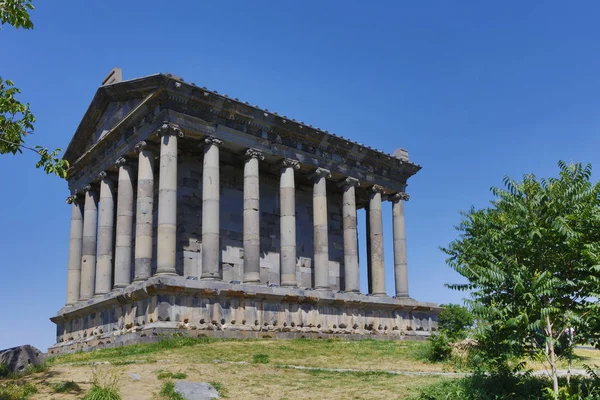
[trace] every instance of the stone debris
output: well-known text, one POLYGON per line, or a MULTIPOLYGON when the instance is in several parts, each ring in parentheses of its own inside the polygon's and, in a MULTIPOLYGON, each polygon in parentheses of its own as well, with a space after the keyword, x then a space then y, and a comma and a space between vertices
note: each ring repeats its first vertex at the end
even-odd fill
POLYGON ((175 384, 175 391, 181 395, 185 400, 202 400, 217 399, 222 398, 217 391, 213 386, 208 383, 203 382, 199 382, 177 381, 175 384))
POLYGON ((141 380, 141 376, 138 374, 134 373, 130 373, 128 374, 131 379, 135 381, 137 381, 141 380))
POLYGON ((6 365, 9 371, 14 372, 21 372, 30 366, 35 366, 43 363, 46 357, 46 355, 32 345, 23 345, 3 350, 0 350, 0 364, 6 365))

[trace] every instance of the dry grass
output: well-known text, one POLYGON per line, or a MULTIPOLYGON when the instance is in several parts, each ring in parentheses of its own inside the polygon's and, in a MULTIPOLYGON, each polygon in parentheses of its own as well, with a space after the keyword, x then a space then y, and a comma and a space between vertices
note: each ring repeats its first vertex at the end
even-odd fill
MULTIPOLYGON (((289 399, 301 397, 305 399, 404 399, 417 393, 419 388, 450 378, 437 376, 413 376, 389 374, 386 370, 438 372, 452 369, 451 365, 442 363, 433 364, 422 361, 424 343, 407 341, 274 340, 193 340, 182 338, 154 344, 134 346, 61 356, 49 361, 49 370, 25 377, 39 390, 30 399, 77 399, 92 387, 92 373, 96 362, 111 362, 106 367, 119 377, 119 391, 124 399, 157 400, 166 398, 159 395, 165 381, 157 377, 167 371, 177 371, 189 381, 211 382, 230 399, 289 399), (81 392, 55 393, 56 382, 73 381, 80 387, 81 392), (336 372, 321 370, 301 370, 284 368, 287 364, 317 368, 343 368, 361 370, 357 372, 336 372), (253 362, 257 354, 268 356, 268 363, 253 362), (140 380, 133 380, 130 374, 139 374, 140 380)), ((600 363, 600 352, 593 350, 577 350, 577 365, 600 363)))
MULTIPOLYGON (((592 367, 592 368, 597 369, 600 367, 600 351, 596 350, 588 349, 580 349, 575 349, 574 354, 572 361, 572 369, 584 369, 585 364, 592 367)), ((540 361, 541 362, 527 361, 527 367, 538 370, 544 369, 544 363, 540 361)), ((558 369, 568 369, 568 359, 561 357, 558 361, 557 365, 558 369)))
POLYGON ((409 341, 382 341, 370 340, 356 341, 299 339, 295 340, 211 340, 195 341, 188 339, 175 339, 170 341, 171 345, 154 348, 155 345, 133 346, 126 348, 110 349, 86 353, 81 353, 60 357, 51 361, 51 364, 116 360, 123 364, 142 361, 151 363, 160 360, 172 360, 208 363, 218 360, 230 362, 252 362, 257 354, 268 355, 269 365, 298 365, 317 368, 348 368, 370 370, 394 370, 435 372, 453 370, 449 364, 433 364, 424 360, 425 342, 409 341))

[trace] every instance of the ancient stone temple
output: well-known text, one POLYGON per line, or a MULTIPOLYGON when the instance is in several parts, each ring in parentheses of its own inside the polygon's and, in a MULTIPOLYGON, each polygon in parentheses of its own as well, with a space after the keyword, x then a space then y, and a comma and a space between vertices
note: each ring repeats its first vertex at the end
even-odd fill
POLYGON ((57 324, 57 343, 48 351, 55 353, 140 342, 174 334, 232 337, 327 337, 335 335, 351 338, 373 337, 390 339, 424 336, 436 328, 437 306, 409 298, 404 213, 407 179, 420 170, 403 149, 387 154, 276 113, 200 87, 166 73, 122 82, 120 70, 114 69, 99 88, 64 154, 71 165, 67 179, 70 190, 71 221, 66 304, 51 320, 57 324), (394 282, 385 282, 382 207, 393 208, 393 258, 394 282), (361 257, 368 274, 368 293, 360 293, 357 209, 365 209, 367 254, 361 257), (396 296, 386 295, 391 285, 396 296))

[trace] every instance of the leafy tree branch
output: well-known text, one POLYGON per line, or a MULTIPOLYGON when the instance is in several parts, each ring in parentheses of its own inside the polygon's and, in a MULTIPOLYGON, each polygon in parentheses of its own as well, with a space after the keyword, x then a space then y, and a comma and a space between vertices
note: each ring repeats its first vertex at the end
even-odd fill
MULTIPOLYGON (((0 78, 0 154, 19 154, 24 149, 30 150, 38 154, 40 158, 36 164, 36 168, 42 168, 48 174, 54 174, 60 177, 65 177, 69 166, 68 162, 58 156, 62 150, 58 149, 51 151, 41 146, 28 147, 24 144, 26 135, 33 134, 35 119, 28 102, 24 104, 15 97, 21 93, 12 80, 0 78)), ((28 12, 34 9, 30 0, 0 0, 0 26, 8 24, 16 28, 30 29, 34 28, 28 12)))

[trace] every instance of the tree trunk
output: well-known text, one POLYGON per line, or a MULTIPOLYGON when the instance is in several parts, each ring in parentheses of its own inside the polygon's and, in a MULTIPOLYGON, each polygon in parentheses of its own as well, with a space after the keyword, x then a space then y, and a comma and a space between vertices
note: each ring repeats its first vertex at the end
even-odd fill
POLYGON ((556 364, 556 356, 554 346, 552 330, 552 325, 551 325, 549 316, 547 314, 546 319, 547 327, 546 325, 547 340, 549 353, 549 357, 551 369, 551 373, 553 382, 554 398, 557 400, 559 391, 558 384, 558 380, 556 364))

